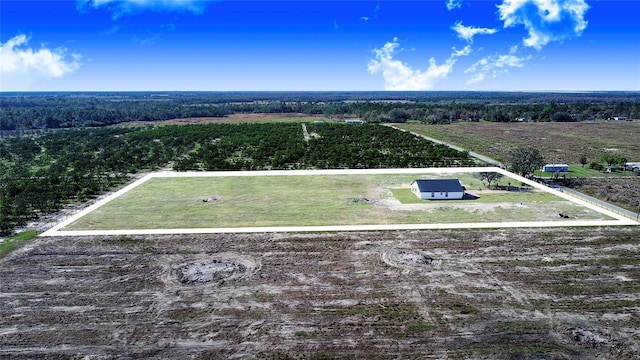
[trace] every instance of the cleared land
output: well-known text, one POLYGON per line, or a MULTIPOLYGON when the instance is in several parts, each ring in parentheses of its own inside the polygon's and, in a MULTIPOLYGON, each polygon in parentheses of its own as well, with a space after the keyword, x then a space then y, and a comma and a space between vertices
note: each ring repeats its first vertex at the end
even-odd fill
MULTIPOLYGON (((158 121, 153 121, 152 125, 175 125, 198 124, 221 123, 263 123, 300 122, 308 122, 328 120, 323 115, 315 115, 288 113, 250 113, 246 114, 240 113, 238 114, 232 114, 222 117, 208 117, 186 118, 174 119, 158 121)), ((147 126, 151 122, 138 121, 132 122, 122 123, 121 126, 147 126)))
POLYGON ((0 259, 0 357, 9 359, 54 358, 141 358, 160 359, 209 358, 318 359, 322 358, 545 359, 631 359, 640 357, 640 271, 636 263, 640 255, 638 228, 591 228, 554 230, 417 231, 316 234, 224 234, 120 237, 116 236, 40 238, 0 259))
POLYGON ((579 191, 625 208, 631 211, 636 212, 640 211, 640 176, 621 178, 613 180, 609 178, 590 178, 577 180, 572 187, 579 191))
MULTIPOLYGON (((281 172, 288 175, 258 176, 246 172, 244 176, 220 176, 216 173, 206 174, 162 174, 175 177, 154 177, 126 192, 67 226, 65 230, 166 229, 265 227, 412 224, 486 223, 528 221, 554 221, 567 220, 558 214, 566 214, 573 220, 611 220, 608 216, 542 190, 530 188, 514 191, 486 191, 484 185, 470 173, 443 174, 436 171, 408 173, 400 174, 330 174, 319 172, 281 172), (456 177, 467 187, 469 193, 477 195, 471 199, 448 201, 410 201, 409 185, 415 178, 456 177)), ((502 182, 513 183, 516 190, 516 180, 503 178, 502 182)))
POLYGON ((635 159, 640 159, 640 122, 610 121, 608 122, 543 123, 468 123, 464 122, 442 125, 396 124, 398 127, 438 139, 493 158, 502 161, 507 161, 510 150, 519 146, 531 146, 539 149, 548 163, 557 163, 578 164, 581 156, 586 156, 589 162, 597 161, 603 153, 609 151, 624 156, 631 161, 635 159))

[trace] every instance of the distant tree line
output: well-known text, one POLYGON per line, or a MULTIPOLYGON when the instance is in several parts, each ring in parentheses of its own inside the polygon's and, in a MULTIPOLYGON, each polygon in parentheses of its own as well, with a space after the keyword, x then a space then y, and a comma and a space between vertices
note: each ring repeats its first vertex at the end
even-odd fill
POLYGON ((522 121, 578 121, 624 117, 631 119, 640 119, 640 99, 636 93, 568 94, 478 93, 372 92, 270 93, 240 93, 0 93, 0 131, 89 127, 98 127, 134 121, 157 121, 178 118, 201 117, 221 117, 237 113, 298 113, 312 115, 322 115, 328 118, 339 117, 358 117, 370 122, 405 122, 411 120, 427 123, 444 123, 454 121, 488 121, 499 122, 522 121))
POLYGON ((618 117, 624 117, 630 119, 640 119, 640 101, 630 101, 599 102, 585 103, 580 102, 572 103, 560 103, 553 101, 543 103, 490 104, 463 102, 456 102, 429 104, 408 103, 404 104, 390 103, 363 103, 357 104, 356 115, 370 122, 405 122, 412 120, 430 124, 447 123, 459 121, 517 122, 523 121, 540 122, 573 122, 593 120, 608 120, 618 117))

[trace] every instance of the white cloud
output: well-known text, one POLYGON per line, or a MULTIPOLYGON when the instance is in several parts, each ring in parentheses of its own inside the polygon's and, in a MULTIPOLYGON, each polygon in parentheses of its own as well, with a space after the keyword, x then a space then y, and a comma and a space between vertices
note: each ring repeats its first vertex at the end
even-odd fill
POLYGON ((27 90, 31 84, 40 80, 48 80, 56 78, 61 78, 77 70, 81 65, 81 56, 78 54, 67 55, 67 50, 63 48, 51 49, 43 47, 36 50, 26 47, 29 40, 26 35, 20 34, 10 39, 5 43, 0 45, 0 79, 1 77, 0 89, 4 91, 17 90, 27 90))
POLYGON ((460 50, 456 50, 456 47, 452 48, 454 52, 453 52, 451 56, 454 57, 468 56, 472 51, 471 47, 469 44, 462 49, 460 50))
POLYGON ((523 67, 525 62, 529 60, 532 57, 519 57, 512 54, 502 55, 495 57, 487 57, 480 60, 464 71, 466 73, 474 73, 472 78, 467 81, 467 84, 472 84, 480 82, 487 78, 489 76, 493 78, 497 77, 499 72, 508 72, 508 68, 519 68, 523 67))
POLYGON ((463 0, 447 0, 446 5, 448 10, 452 10, 457 8, 461 8, 463 0))
POLYGON ((461 21, 457 21, 452 27, 452 31, 453 30, 457 33, 458 37, 470 43, 473 43, 473 39, 475 35, 489 35, 494 34, 498 31, 496 29, 488 28, 479 28, 471 26, 464 26, 461 21))
POLYGON ((373 75, 382 74, 385 84, 385 90, 425 90, 432 89, 438 81, 445 79, 452 71, 458 57, 468 55, 471 51, 470 45, 459 51, 454 48, 450 57, 443 64, 438 65, 433 57, 429 59, 429 64, 426 70, 422 70, 414 69, 400 60, 394 59, 393 54, 399 46, 398 38, 394 38, 392 42, 387 42, 382 48, 373 50, 375 58, 370 60, 368 66, 369 73, 373 75))
POLYGON ((129 13, 145 10, 158 11, 187 11, 196 14, 201 14, 205 9, 208 2, 218 1, 216 0, 76 0, 79 9, 83 9, 87 7, 99 8, 104 7, 111 11, 116 18, 129 13))
POLYGON ((560 41, 581 35, 583 31, 587 26, 587 21, 583 18, 589 7, 584 0, 504 0, 502 4, 498 5, 498 12, 505 28, 521 24, 528 32, 528 37, 523 39, 524 45, 539 50, 547 44, 554 41, 560 41))

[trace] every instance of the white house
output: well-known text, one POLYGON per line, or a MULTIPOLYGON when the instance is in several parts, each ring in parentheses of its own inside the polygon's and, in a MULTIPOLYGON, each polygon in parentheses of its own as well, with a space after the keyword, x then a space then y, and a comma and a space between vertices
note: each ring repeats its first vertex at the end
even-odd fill
POLYGON ((411 184, 411 190, 415 195, 421 199, 426 200, 461 199, 464 198, 465 190, 458 179, 416 179, 411 184))

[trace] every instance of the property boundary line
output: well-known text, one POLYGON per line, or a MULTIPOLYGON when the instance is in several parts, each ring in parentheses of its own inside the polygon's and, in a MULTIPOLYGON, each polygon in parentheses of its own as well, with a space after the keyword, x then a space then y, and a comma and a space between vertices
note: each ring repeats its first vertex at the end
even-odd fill
POLYGON ((402 230, 459 229, 512 228, 541 227, 573 227, 596 226, 621 226, 640 225, 640 223, 627 217, 567 193, 557 190, 497 167, 466 167, 462 168, 413 168, 391 169, 344 169, 322 170, 290 170, 256 171, 187 172, 158 172, 150 173, 59 223, 43 233, 39 236, 121 235, 160 234, 211 233, 252 233, 275 232, 320 232, 343 231, 377 231, 402 230), (62 229, 89 213, 154 178, 187 177, 235 177, 258 176, 288 176, 382 174, 453 173, 467 173, 469 172, 496 172, 590 209, 610 217, 616 220, 590 220, 522 222, 460 223, 432 224, 406 224, 319 226, 264 227, 212 228, 182 229, 130 229, 108 230, 86 230, 64 231, 62 229))

